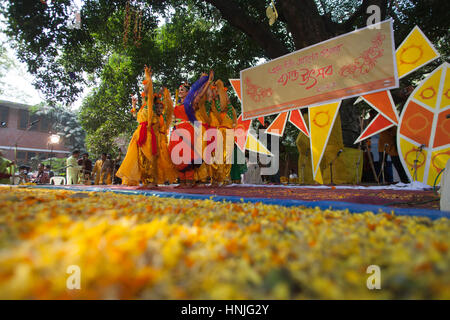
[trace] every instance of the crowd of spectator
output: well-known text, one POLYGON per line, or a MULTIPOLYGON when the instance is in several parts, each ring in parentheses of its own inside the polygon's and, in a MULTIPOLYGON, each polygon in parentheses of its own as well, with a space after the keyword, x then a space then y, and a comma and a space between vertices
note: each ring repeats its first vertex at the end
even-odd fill
MULTIPOLYGON (((75 150, 70 157, 66 159, 66 166, 58 169, 65 171, 66 174, 58 175, 66 184, 84 184, 89 185, 94 184, 98 185, 103 184, 113 184, 121 183, 120 179, 115 177, 115 173, 120 164, 120 153, 118 158, 112 159, 111 155, 103 153, 93 166, 93 161, 89 159, 89 153, 84 153, 80 155, 80 151, 75 150)), ((32 170, 32 167, 28 165, 22 165, 16 166, 14 162, 3 157, 0 151, 0 184, 24 184, 28 183, 43 184, 49 184, 54 182, 50 179, 56 175, 49 164, 39 163, 36 170, 32 170), (12 182, 13 172, 15 170, 15 175, 14 183, 12 182)))
POLYGON ((75 150, 66 162, 66 174, 67 184, 84 184, 89 185, 93 184, 98 185, 114 184, 121 183, 120 179, 114 175, 120 164, 121 153, 116 159, 112 159, 111 155, 102 152, 101 158, 96 161, 93 166, 88 153, 83 153, 80 158, 80 151, 75 150))

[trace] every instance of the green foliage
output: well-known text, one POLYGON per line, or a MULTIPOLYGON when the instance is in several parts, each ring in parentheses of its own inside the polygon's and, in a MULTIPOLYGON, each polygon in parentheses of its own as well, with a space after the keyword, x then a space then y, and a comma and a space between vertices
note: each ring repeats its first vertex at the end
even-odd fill
POLYGON ((4 94, 4 88, 5 84, 3 80, 6 74, 11 68, 15 67, 15 64, 13 60, 9 57, 4 43, 0 43, 0 94, 4 94))
POLYGON ((66 147, 72 150, 74 149, 85 150, 85 140, 86 132, 82 127, 78 118, 78 113, 71 110, 66 107, 59 105, 46 106, 42 103, 35 106, 30 110, 38 115, 44 115, 51 119, 51 131, 57 133, 63 140, 66 147))
MULTIPOLYGON (((45 165, 49 165, 51 166, 51 170, 55 173, 55 176, 65 176, 66 170, 65 165, 66 167, 66 162, 67 158, 58 158, 52 157, 54 158, 49 158, 39 162, 45 165)), ((37 165, 36 167, 35 171, 37 169, 37 165)))
MULTIPOLYGON (((81 123, 87 134, 86 143, 90 153, 113 152, 118 147, 114 140, 120 134, 130 135, 137 124, 128 111, 131 107, 130 94, 138 94, 142 90, 143 66, 147 64, 153 68, 155 87, 166 86, 173 93, 182 81, 194 82, 202 72, 214 69, 217 79, 226 79, 239 77, 239 71, 269 57, 270 48, 279 45, 281 52, 291 52, 306 45, 365 26, 367 17, 364 5, 370 2, 381 5, 386 18, 394 18, 395 38, 397 46, 417 23, 444 57, 401 80, 402 87, 420 78, 447 58, 449 53, 449 38, 447 16, 450 2, 446 0, 399 0, 395 1, 379 0, 333 0, 275 1, 279 15, 278 21, 269 29, 264 9, 270 4, 270 0, 233 0, 227 2, 227 8, 231 8, 233 15, 227 15, 219 0, 142 0, 132 1, 131 13, 142 8, 142 39, 139 45, 135 43, 134 24, 135 16, 131 15, 128 30, 128 41, 124 43, 125 0, 84 0, 81 12, 82 24, 80 29, 70 29, 68 25, 70 0, 52 1, 49 6, 37 1, 15 0, 0 6, 6 21, 6 32, 13 41, 19 59, 27 64, 28 70, 36 79, 34 85, 42 91, 52 105, 62 101, 68 105, 77 99, 86 84, 92 88, 91 93, 84 99, 79 116, 81 123), (314 22, 316 26, 323 26, 321 33, 307 24, 308 29, 300 29, 303 21, 314 22), (297 21, 288 21, 289 11, 299 13, 297 21), (254 33, 265 32, 264 40, 256 38, 254 33), (243 15, 245 19, 234 21, 233 16, 243 15)), ((294 126, 288 125, 283 143, 287 146, 295 146, 295 139, 298 133, 294 126)), ((240 106, 234 95, 232 101, 239 113, 240 106)))
POLYGON ((139 90, 136 81, 141 71, 134 67, 130 58, 122 55, 114 54, 109 59, 108 63, 102 71, 100 85, 91 92, 84 100, 80 111, 80 122, 88 133, 86 142, 89 153, 99 154, 103 152, 111 153, 111 151, 117 147, 113 141, 121 132, 131 132, 136 125, 136 122, 129 111, 131 107, 129 101, 130 94, 139 90))

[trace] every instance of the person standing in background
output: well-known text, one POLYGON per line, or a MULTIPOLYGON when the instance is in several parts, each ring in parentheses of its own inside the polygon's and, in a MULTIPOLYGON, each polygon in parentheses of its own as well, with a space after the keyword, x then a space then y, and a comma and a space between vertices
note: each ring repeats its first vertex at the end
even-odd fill
POLYGON ((106 184, 111 184, 112 182, 111 178, 113 170, 113 161, 111 157, 111 155, 107 155, 106 159, 103 163, 100 174, 101 180, 101 184, 105 185, 106 184))
POLYGON ((54 173, 51 169, 51 166, 49 165, 45 165, 45 169, 48 173, 49 177, 50 178, 54 177, 54 173))
POLYGON ((247 170, 247 165, 238 163, 239 157, 238 158, 238 153, 243 153, 238 148, 236 144, 234 144, 233 153, 233 161, 231 166, 230 175, 230 176, 232 183, 239 184, 241 183, 241 175, 245 173, 247 170))
POLYGON ((81 167, 80 183, 87 184, 91 184, 92 163, 92 161, 87 157, 89 157, 88 153, 84 153, 83 155, 82 153, 82 158, 78 160, 78 165, 82 166, 81 167))
POLYGON ((38 173, 36 177, 33 182, 37 184, 47 184, 50 182, 50 178, 48 174, 49 173, 45 171, 45 167, 43 163, 40 163, 38 167, 38 173))
POLYGON ((263 184, 263 182, 261 174, 261 170, 257 162, 258 161, 254 161, 250 160, 251 158, 246 157, 247 170, 244 174, 244 184, 263 184))
POLYGON ((10 182, 11 171, 11 167, 15 163, 3 157, 3 156, 0 150, 0 184, 9 184, 10 182))
POLYGON ((78 159, 80 154, 80 150, 74 150, 69 158, 67 158, 66 163, 66 173, 67 183, 68 185, 77 184, 80 172, 81 167, 78 164, 78 159))
POLYGON ((107 155, 106 153, 102 153, 101 156, 101 158, 96 161, 93 170, 92 175, 95 176, 95 180, 94 183, 95 185, 99 185, 101 180, 101 175, 100 177, 101 170, 103 166, 103 163, 106 161, 107 155))
POLYGON ((386 150, 385 155, 385 162, 384 171, 385 177, 387 182, 393 182, 393 178, 392 173, 389 173, 389 169, 387 165, 387 156, 389 155, 391 159, 393 164, 399 175, 400 179, 402 183, 409 183, 409 179, 400 161, 396 145, 396 132, 397 128, 394 126, 380 133, 380 137, 378 145, 378 149, 380 161, 380 166, 382 162, 384 150, 386 150))
POLYGON ((122 151, 120 147, 119 149, 118 155, 113 161, 113 165, 112 180, 112 184, 120 184, 122 183, 122 179, 116 176, 116 173, 117 171, 120 167, 122 159, 122 151))
POLYGON ((29 176, 29 172, 31 169, 30 167, 23 165, 22 164, 19 168, 19 180, 18 184, 24 184, 29 182, 30 181, 29 176))

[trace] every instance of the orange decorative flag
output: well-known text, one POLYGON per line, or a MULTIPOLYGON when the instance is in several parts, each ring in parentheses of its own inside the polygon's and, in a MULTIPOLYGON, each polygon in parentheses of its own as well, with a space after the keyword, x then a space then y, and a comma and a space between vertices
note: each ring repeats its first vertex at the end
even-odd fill
POLYGON ((365 102, 369 104, 373 108, 381 114, 385 118, 389 120, 393 123, 397 125, 399 118, 390 91, 386 90, 387 91, 383 91, 374 93, 362 96, 365 102))
POLYGON ((229 79, 229 81, 231 84, 233 88, 233 89, 237 95, 241 103, 241 83, 240 79, 229 79))
POLYGON ((288 112, 284 112, 279 114, 278 115, 265 131, 265 133, 278 136, 283 136, 286 124, 286 121, 288 116, 288 112))
MULTIPOLYGON (((237 123, 235 129, 235 142, 239 149, 243 152, 245 152, 246 146, 249 144, 247 143, 248 137, 248 132, 251 125, 252 120, 248 120, 242 121, 242 114, 237 118, 237 123)), ((229 79, 229 83, 230 82, 233 89, 237 95, 239 100, 241 101, 241 86, 240 79, 229 79)))
POLYGON ((235 132, 235 142, 239 149, 243 152, 245 152, 245 148, 247 143, 248 135, 248 133, 252 120, 247 120, 243 121, 242 118, 242 114, 238 117, 237 122, 237 124, 234 130, 235 132))
POLYGON ((264 125, 264 117, 258 117, 258 121, 263 125, 264 125))
POLYGON ((308 137, 310 136, 309 133, 309 132, 303 117, 300 111, 301 110, 292 110, 290 113, 288 121, 293 124, 296 127, 303 133, 308 137))
POLYGON ((397 49, 396 54, 398 77, 402 78, 421 67, 438 58, 440 55, 429 40, 423 33, 418 26, 415 26, 411 32, 397 49))
POLYGON ((309 116, 310 139, 313 173, 314 179, 321 179, 318 175, 319 167, 325 149, 329 139, 330 134, 335 122, 341 102, 326 104, 308 108, 309 116))
POLYGON ((369 124, 355 142, 355 144, 360 142, 371 137, 372 136, 377 134, 395 125, 389 120, 385 118, 382 114, 378 114, 369 124))

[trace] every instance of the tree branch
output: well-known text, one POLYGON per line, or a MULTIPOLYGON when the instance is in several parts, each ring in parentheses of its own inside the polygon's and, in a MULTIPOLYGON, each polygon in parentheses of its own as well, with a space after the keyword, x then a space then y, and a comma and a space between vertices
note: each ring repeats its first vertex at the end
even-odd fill
POLYGON ((294 38, 294 42, 297 49, 303 48, 319 42, 328 39, 330 35, 322 16, 320 15, 316 4, 314 0, 304 0, 300 3, 296 0, 279 0, 280 5, 280 9, 286 19, 288 28, 294 38))
POLYGON ((226 1, 220 0, 203 0, 209 3, 218 9, 222 15, 224 19, 228 21, 233 26, 242 31, 257 43, 265 52, 269 58, 273 59, 288 53, 286 46, 278 39, 274 35, 270 30, 268 23, 266 21, 262 22, 257 22, 251 17, 244 13, 244 11, 235 1, 231 0, 226 1))

